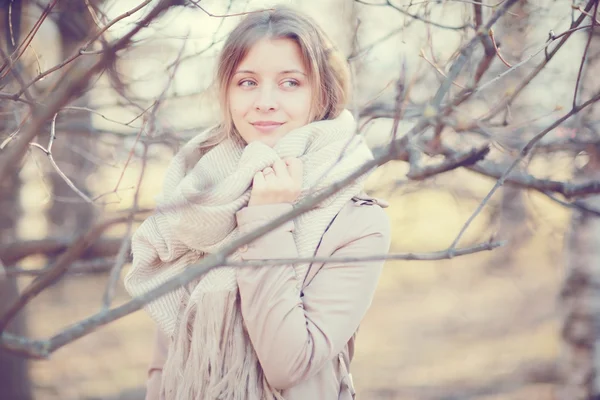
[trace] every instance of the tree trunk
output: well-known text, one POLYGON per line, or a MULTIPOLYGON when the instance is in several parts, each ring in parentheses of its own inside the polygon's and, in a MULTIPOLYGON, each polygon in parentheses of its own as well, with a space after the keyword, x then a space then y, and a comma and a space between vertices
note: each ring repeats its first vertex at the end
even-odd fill
MULTIPOLYGON (((14 400, 27 400, 32 399, 31 388, 28 371, 28 363, 26 359, 9 353, 0 349, 0 386, 2 394, 2 398, 14 400)), ((20 179, 17 165, 7 178, 0 182, 0 232, 0 243, 4 244, 13 242, 17 235, 17 225, 21 211, 19 199, 20 179)), ((3 6, 0 10, 0 47, 7 56, 13 53, 20 40, 22 2, 14 2, 12 6, 12 12, 8 13, 8 4, 3 6)), ((9 305, 13 303, 19 295, 16 278, 9 279, 0 277, 0 315, 3 315, 9 305)), ((26 323, 24 314, 20 313, 5 330, 18 335, 26 335, 26 323)), ((6 118, 0 126, 0 142, 16 128, 16 121, 6 118)), ((0 112, 14 111, 14 107, 20 108, 16 103, 4 102, 0 107, 0 112)), ((13 74, 7 74, 5 82, 0 82, 9 89, 15 89, 13 74)), ((5 61, 3 56, 1 62, 5 61)))
MULTIPOLYGON (((0 349, 0 390, 2 399, 11 400, 27 400, 32 399, 30 389, 27 360, 23 358, 9 353, 0 349)), ((21 210, 19 204, 19 194, 20 180, 16 168, 7 178, 0 183, 0 230, 0 243, 4 244, 13 242, 16 237, 16 228, 21 210)), ((12 278, 8 279, 0 277, 0 315, 3 315, 9 305, 13 303, 19 294, 16 279, 12 278)), ((26 335, 26 326, 24 313, 20 313, 7 328, 8 332, 20 335, 26 335)))
MULTIPOLYGON (((590 400, 600 398, 600 217, 587 212, 574 210, 572 217, 570 227, 566 240, 566 255, 565 276, 560 297, 562 309, 562 356, 560 362, 562 380, 558 393, 559 400, 590 400)), ((600 79, 598 72, 600 65, 600 29, 597 27, 590 43, 587 60, 581 79, 577 104, 586 101, 591 93, 596 93, 600 88, 600 79)), ((600 146, 591 146, 586 151, 589 156, 589 161, 580 171, 576 171, 576 179, 595 180, 600 179, 600 146)), ((598 121, 600 114, 600 105, 596 103, 578 115, 579 127, 578 134, 590 133, 599 138, 600 132, 588 123, 598 121)), ((585 201, 588 206, 600 211, 600 195, 589 196, 585 201)))
MULTIPOLYGON (((85 230, 92 224, 94 216, 93 206, 81 199, 53 169, 50 173, 50 178, 54 200, 48 212, 51 234, 57 236, 68 236, 85 230)), ((78 189, 87 194, 87 179, 94 169, 94 165, 84 154, 94 154, 94 145, 91 135, 87 132, 58 132, 53 147, 53 155, 62 171, 67 175, 78 189)), ((57 22, 60 33, 60 42, 57 46, 64 60, 81 46, 83 40, 87 38, 95 24, 84 1, 68 0, 60 3, 61 14, 57 22)), ((70 113, 59 116, 63 120, 77 114, 77 122, 91 125, 91 117, 89 113, 70 113)), ((70 67, 74 73, 80 68, 86 68, 88 64, 85 58, 80 58, 71 63, 70 67)), ((77 99, 77 106, 83 107, 87 106, 87 96, 85 95, 77 99)))
MULTIPOLYGON (((93 223, 95 216, 95 207, 81 199, 58 173, 52 168, 48 173, 53 197, 51 206, 46 211, 49 224, 49 235, 56 237, 72 237, 87 231, 93 223)), ((66 174, 75 186, 89 197, 88 179, 96 167, 87 155, 95 155, 95 146, 89 128, 86 132, 57 130, 53 147, 53 156, 61 171, 66 174)), ((79 48, 95 26, 85 2, 77 0, 66 0, 59 4, 61 12, 56 22, 60 33, 56 47, 63 60, 69 57, 79 48)), ((70 301, 67 285, 63 277, 48 291, 51 301, 56 302, 56 307, 60 307, 70 301)), ((78 124, 91 126, 91 114, 83 112, 63 113, 58 118, 60 123, 68 126, 67 118, 76 119, 78 124)), ((88 68, 89 58, 80 58, 70 64, 71 71, 76 74, 77 69, 88 68)), ((88 107, 88 95, 84 94, 69 105, 83 107, 88 107)), ((79 280, 80 285, 88 285, 90 281, 98 279, 97 276, 79 280)))
MULTIPOLYGON (((561 302, 563 315, 562 328, 563 352, 561 361, 562 379, 559 395, 559 400, 591 400, 600 394, 600 378, 598 374, 600 363, 600 298, 598 294, 600 289, 600 217, 581 211, 574 211, 572 216, 570 230, 567 236, 566 245, 567 256, 565 277, 561 293, 561 302)), ((588 179, 600 179, 600 148, 593 149, 592 159, 581 174, 588 179)), ((587 205, 600 210, 600 195, 586 200, 587 205)))
MULTIPOLYGON (((530 233, 527 222, 529 217, 526 206, 524 190, 510 185, 502 186, 501 199, 497 215, 499 226, 497 234, 500 239, 510 239, 508 245, 498 249, 494 254, 493 266, 505 269, 514 264, 513 258, 518 248, 530 237, 530 233)), ((530 23, 529 14, 528 0, 521 0, 510 10, 518 16, 509 16, 501 19, 496 28, 496 35, 499 39, 501 52, 505 58, 514 62, 520 61, 519 57, 526 57, 527 39, 527 28, 530 23)), ((532 100, 528 98, 521 98, 512 106, 510 116, 505 117, 515 121, 527 119, 528 115, 522 112, 519 102, 528 103, 532 100)), ((506 77, 500 90, 504 90, 506 86, 512 84, 516 85, 523 77, 524 73, 521 69, 517 69, 514 73, 506 77)), ((506 70, 506 66, 498 60, 494 60, 498 72, 506 70)), ((512 154, 507 162, 512 162, 512 154)))

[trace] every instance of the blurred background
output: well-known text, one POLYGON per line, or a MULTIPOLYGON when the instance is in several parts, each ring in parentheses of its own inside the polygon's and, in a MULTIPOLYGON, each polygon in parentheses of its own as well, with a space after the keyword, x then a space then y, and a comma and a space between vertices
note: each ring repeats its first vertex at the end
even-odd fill
MULTIPOLYGON (((6 312, 27 287, 59 259, 82 234, 115 216, 130 215, 124 221, 106 225, 89 249, 68 262, 67 272, 27 303, 4 331, 33 339, 47 339, 108 306, 115 307, 130 300, 121 283, 128 266, 128 240, 144 214, 122 214, 130 209, 152 209, 167 163, 180 145, 219 119, 212 85, 216 55, 228 33, 245 13, 283 2, 244 0, 172 1, 150 24, 143 20, 161 2, 134 0, 4 1, 0 14, 0 56, 0 160, 51 102, 60 100, 61 90, 84 76, 52 120, 44 120, 23 157, 0 175, 0 313, 6 312), (112 56, 105 56, 109 47, 134 31, 136 35, 112 56)), ((599 337, 600 234, 598 188, 599 107, 592 104, 550 130, 488 201, 460 240, 459 248, 498 239, 508 243, 494 250, 439 260, 387 261, 373 304, 359 331, 352 371, 359 399, 445 400, 590 399, 599 394, 597 343, 599 337)), ((410 174, 413 161, 400 158, 381 166, 368 181, 368 193, 387 200, 393 230, 392 253, 445 251, 527 141, 573 109, 573 102, 581 104, 600 92, 600 40, 598 0, 517 0, 475 43, 461 73, 453 77, 446 104, 462 97, 423 133, 427 145, 418 148, 425 166, 448 160, 452 152, 489 144, 490 152, 483 162, 420 178, 410 174)), ((447 79, 465 46, 506 2, 499 0, 291 0, 282 3, 294 5, 315 18, 349 60, 353 71, 352 109, 372 149, 383 149, 393 137, 394 117, 400 116, 396 137, 406 134, 428 111, 428 103, 447 79)), ((146 371, 153 345, 154 324, 142 310, 112 322, 54 351, 47 360, 37 360, 0 349, 0 398, 48 400, 143 399, 146 371)))

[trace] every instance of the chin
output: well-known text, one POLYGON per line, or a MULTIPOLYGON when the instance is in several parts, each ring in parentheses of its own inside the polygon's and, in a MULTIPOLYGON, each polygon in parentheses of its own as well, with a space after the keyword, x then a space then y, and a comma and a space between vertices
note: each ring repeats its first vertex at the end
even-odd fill
POLYGON ((274 147, 278 141, 278 138, 263 138, 258 140, 262 142, 262 143, 270 147, 274 147))
POLYGON ((262 136, 264 137, 255 137, 248 140, 243 140, 248 144, 258 142, 262 143, 270 147, 272 147, 276 144, 277 140, 278 139, 266 137, 262 136))

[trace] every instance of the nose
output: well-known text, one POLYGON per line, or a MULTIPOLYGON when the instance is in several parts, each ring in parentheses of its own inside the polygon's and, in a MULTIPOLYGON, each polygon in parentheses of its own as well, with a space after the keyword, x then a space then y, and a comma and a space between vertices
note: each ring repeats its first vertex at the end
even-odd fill
POLYGON ((261 112, 270 111, 275 111, 278 107, 275 91, 271 88, 267 86, 263 86, 257 93, 257 97, 255 103, 255 107, 257 111, 263 111, 261 112))

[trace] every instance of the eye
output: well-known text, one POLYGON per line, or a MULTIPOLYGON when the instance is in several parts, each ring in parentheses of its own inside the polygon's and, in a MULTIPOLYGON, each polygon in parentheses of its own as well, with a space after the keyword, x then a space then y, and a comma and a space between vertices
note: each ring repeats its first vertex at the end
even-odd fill
POLYGON ((287 80, 281 83, 284 88, 291 88, 296 87, 300 85, 298 81, 294 80, 287 80))
POLYGON ((257 83, 251 80, 246 79, 239 82, 238 81, 238 86, 243 87, 249 87, 257 85, 255 84, 257 83))

